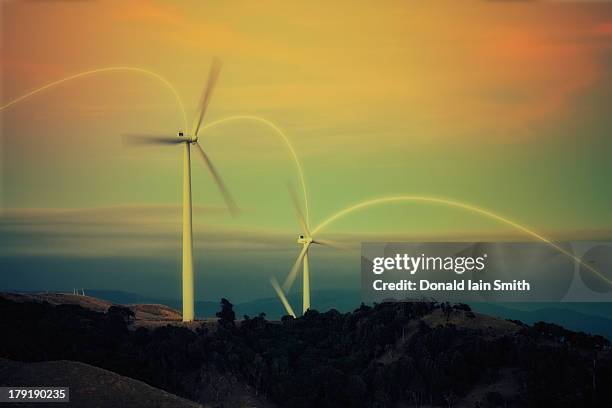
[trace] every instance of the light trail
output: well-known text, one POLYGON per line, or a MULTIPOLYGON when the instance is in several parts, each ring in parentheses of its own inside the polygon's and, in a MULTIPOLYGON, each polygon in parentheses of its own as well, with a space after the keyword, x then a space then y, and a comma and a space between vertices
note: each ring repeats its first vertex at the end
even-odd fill
POLYGON ((257 116, 243 115, 235 115, 211 122, 203 127, 202 131, 231 121, 242 120, 246 120, 255 121, 264 124, 273 129, 276 133, 283 140, 289 151, 294 161, 300 178, 300 182, 304 196, 305 210, 305 217, 307 226, 309 226, 309 208, 307 190, 304 172, 300 161, 294 148, 286 134, 276 125, 272 122, 266 119, 257 116))
POLYGON ((167 80, 162 76, 152 71, 143 68, 124 66, 119 66, 115 67, 106 67, 82 72, 51 82, 16 98, 1 106, 0 107, 0 112, 24 100, 48 89, 66 82, 80 78, 105 72, 120 71, 135 72, 145 74, 156 79, 166 86, 173 94, 179 106, 183 121, 185 132, 187 129, 187 118, 185 109, 182 100, 175 87, 167 80))
MULTIPOLYGON (((119 71, 135 72, 145 74, 158 80, 171 91, 177 102, 183 121, 183 128, 186 132, 188 128, 186 111, 181 98, 177 90, 169 81, 159 74, 149 70, 137 67, 121 66, 115 67, 106 67, 77 73, 46 84, 14 99, 0 106, 0 112, 20 102, 38 94, 48 89, 66 82, 88 76, 106 72, 119 71)), ((304 197, 306 222, 309 223, 309 208, 306 181, 302 165, 292 144, 287 136, 279 127, 269 120, 260 117, 247 115, 237 115, 211 122, 203 127, 203 130, 232 121, 241 120, 246 120, 255 121, 266 125, 274 130, 281 138, 286 145, 295 163, 299 175, 304 197)))
POLYGON ((513 221, 491 211, 468 204, 448 199, 424 196, 392 196, 368 200, 356 204, 341 210, 329 217, 318 225, 312 232, 313 235, 337 220, 355 211, 386 203, 399 202, 421 202, 438 204, 469 211, 495 220, 510 226, 528 235, 549 245, 561 253, 569 257, 594 273, 610 285, 612 285, 612 281, 604 275, 591 266, 585 263, 580 259, 545 237, 530 229, 513 221))

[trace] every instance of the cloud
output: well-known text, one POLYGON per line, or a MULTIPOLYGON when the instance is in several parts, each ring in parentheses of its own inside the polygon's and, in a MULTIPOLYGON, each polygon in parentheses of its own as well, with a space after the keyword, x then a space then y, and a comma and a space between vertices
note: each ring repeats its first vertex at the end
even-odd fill
MULTIPOLYGON (((132 257, 137 256, 160 257, 176 256, 180 254, 182 238, 181 231, 181 208, 177 206, 135 206, 77 209, 5 209, 0 216, 0 256, 63 256, 86 257, 132 257)), ((240 230, 212 225, 208 216, 227 213, 225 208, 194 206, 194 231, 194 245, 196 250, 208 249, 229 250, 254 250, 264 248, 277 250, 293 240, 288 240, 288 235, 266 230, 245 228, 240 230)))
POLYGON ((596 24, 595 24, 592 31, 595 35, 607 37, 608 36, 612 36, 612 21, 608 21, 596 24))
MULTIPOLYGON (((180 258, 182 244, 180 207, 176 206, 135 206, 80 209, 5 209, 0 217, 0 257, 28 257, 32 256, 90 258, 129 258, 142 257, 154 259, 180 258)), ((194 248, 196 252, 215 252, 234 257, 243 257, 252 252, 269 254, 280 253, 285 254, 296 252, 295 234, 250 227, 224 227, 207 224, 204 216, 194 222, 194 248)), ((496 234, 472 232, 468 234, 451 232, 444 234, 417 234, 401 233, 385 234, 363 233, 323 234, 318 238, 336 241, 348 246, 349 251, 336 253, 335 249, 319 248, 316 250, 335 254, 351 256, 358 253, 362 242, 442 242, 496 240, 525 240, 525 236, 517 233, 496 234)), ((559 240, 594 239, 607 239, 612 236, 612 232, 604 230, 590 231, 572 231, 550 232, 546 236, 559 240)), ((213 207, 196 207, 196 213, 217 214, 226 210, 213 207)))
POLYGON ((482 60, 487 66, 488 85, 482 89, 490 91, 488 96, 483 93, 485 103, 481 113, 512 124, 525 126, 535 122, 547 121, 554 117, 566 117, 578 97, 599 82, 606 67, 598 60, 602 51, 589 36, 589 28, 579 25, 561 28, 515 27, 503 27, 491 30, 490 38, 482 52, 482 60))
POLYGON ((142 2, 132 4, 126 3, 121 7, 117 8, 112 8, 110 11, 113 19, 117 21, 126 21, 131 23, 136 22, 144 22, 148 23, 170 25, 178 28, 183 20, 184 22, 184 17, 175 6, 168 3, 161 4, 149 1, 147 2, 142 2))

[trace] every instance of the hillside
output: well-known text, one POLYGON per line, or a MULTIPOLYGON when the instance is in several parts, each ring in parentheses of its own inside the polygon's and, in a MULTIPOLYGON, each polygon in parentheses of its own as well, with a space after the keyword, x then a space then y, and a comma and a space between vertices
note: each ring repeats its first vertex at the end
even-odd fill
MULTIPOLYGON (((588 303, 584 302, 546 303, 542 302, 532 303, 519 303, 515 302, 506 304, 488 303, 470 303, 471 308, 479 312, 504 319, 520 320, 526 323, 533 324, 539 321, 544 321, 557 324, 572 330, 602 335, 612 341, 612 304, 603 302, 588 303)), ((359 291, 346 290, 328 290, 317 290, 311 293, 312 303, 318 310, 323 311, 334 309, 344 313, 354 310, 361 303, 359 291)), ((180 310, 181 304, 180 300, 165 298, 147 297, 135 293, 112 290, 90 290, 86 294, 118 304, 128 305, 143 304, 157 304, 166 305, 175 310, 180 310)), ((270 297, 253 300, 236 304, 234 308, 237 317, 241 317, 246 314, 252 316, 264 312, 268 319, 280 319, 286 312, 276 297, 270 297)), ((218 302, 204 301, 199 301, 195 303, 196 316, 213 317, 218 310, 218 302)), ((302 297, 301 292, 293 292, 287 296, 292 305, 301 305, 302 297)))
MULTIPOLYGON (((105 313, 112 306, 118 305, 117 303, 89 296, 63 293, 0 293, 0 297, 9 300, 20 303, 27 302, 46 302, 52 305, 76 305, 95 312, 105 313)), ((174 320, 179 321, 183 318, 179 312, 164 304, 128 304, 124 305, 134 312, 136 321, 146 325, 149 322, 161 321, 165 322, 174 320)))
MULTIPOLYGON (((142 382, 99 368, 83 363, 72 361, 57 361, 26 363, 0 359, 0 385, 5 386, 61 386, 70 388, 70 407, 118 407, 147 408, 151 407, 166 408, 195 408, 203 406, 150 386, 142 382)), ((40 407, 41 403, 19 403, 18 407, 40 407)))
POLYGON ((610 343, 605 338, 567 330, 559 326, 540 322, 530 326, 517 321, 508 321, 473 312, 467 305, 452 305, 429 302, 377 304, 373 307, 363 306, 349 313, 311 311, 297 319, 285 317, 280 321, 268 321, 261 315, 236 322, 232 305, 226 301, 222 303, 219 322, 214 324, 195 323, 190 329, 175 321, 160 327, 136 326, 122 314, 96 312, 77 305, 54 305, 44 302, 16 301, 0 297, 0 326, 6 329, 0 339, 0 357, 21 361, 73 360, 104 368, 196 402, 213 406, 362 407, 437 406, 470 407, 536 407, 611 406, 612 358, 610 343))

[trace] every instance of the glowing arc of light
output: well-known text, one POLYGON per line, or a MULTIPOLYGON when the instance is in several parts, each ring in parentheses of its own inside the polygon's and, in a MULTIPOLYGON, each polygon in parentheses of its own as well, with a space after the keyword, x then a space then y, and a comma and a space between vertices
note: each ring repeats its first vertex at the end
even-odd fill
POLYGON ((123 71, 143 73, 158 80, 166 86, 173 94, 179 106, 182 116, 185 131, 187 128, 187 118, 185 109, 181 98, 176 89, 169 81, 159 74, 143 68, 124 66, 119 66, 115 67, 106 67, 82 72, 68 76, 46 84, 12 100, 0 107, 0 112, 20 102, 45 90, 72 80, 100 73, 115 71, 123 71))
POLYGON ((315 234, 340 218, 345 216, 355 211, 382 204, 396 202, 424 202, 445 205, 450 207, 463 209, 475 213, 479 214, 510 226, 547 244, 561 253, 569 257, 594 273, 609 284, 612 285, 612 281, 594 268, 584 262, 573 254, 567 251, 547 238, 528 228, 491 211, 465 203, 453 200, 442 198, 423 196, 393 196, 373 199, 364 201, 342 209, 326 219, 313 229, 312 234, 315 234))
MULTIPOLYGON (((20 96, 0 106, 0 112, 20 102, 48 89, 66 82, 87 76, 105 72, 118 71, 138 72, 151 76, 165 85, 173 94, 178 104, 182 116, 184 129, 188 129, 187 122, 187 117, 183 102, 177 90, 169 81, 159 74, 149 70, 137 67, 121 66, 115 67, 108 67, 85 71, 75 74, 53 81, 20 96)), ((309 208, 306 183, 303 168, 295 150, 289 139, 281 129, 271 121, 260 117, 247 115, 237 115, 211 122, 204 126, 202 130, 216 126, 228 122, 238 120, 250 120, 265 124, 271 128, 279 135, 286 145, 295 163, 299 175, 305 202, 305 214, 307 225, 309 222, 309 208)))
POLYGON ((217 120, 209 123, 202 128, 203 131, 210 128, 232 121, 241 120, 246 120, 255 121, 266 125, 274 130, 282 139, 289 151, 295 163, 298 173, 304 197, 305 209, 305 217, 307 226, 309 226, 309 209, 307 189, 303 167, 291 142, 287 136, 279 127, 269 120, 257 116, 245 115, 236 115, 217 120))

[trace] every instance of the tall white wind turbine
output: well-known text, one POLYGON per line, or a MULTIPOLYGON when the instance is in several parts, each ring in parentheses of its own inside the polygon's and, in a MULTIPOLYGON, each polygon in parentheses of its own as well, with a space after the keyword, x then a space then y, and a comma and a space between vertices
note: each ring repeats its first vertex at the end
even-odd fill
POLYGON ((207 84, 203 91, 197 116, 191 135, 187 135, 182 132, 178 132, 178 137, 125 134, 124 141, 130 144, 149 145, 153 144, 162 145, 183 144, 183 205, 182 228, 182 297, 183 321, 189 322, 194 320, 194 286, 193 253, 192 210, 191 177, 191 147, 194 146, 206 165, 222 195, 231 214, 236 216, 238 209, 230 193, 215 167, 199 142, 198 133, 202 126, 203 120, 220 72, 221 62, 215 58, 210 71, 207 84))
POLYGON ((282 286, 278 282, 273 276, 270 280, 272 285, 280 300, 288 314, 294 317, 296 316, 286 296, 289 292, 299 273, 300 267, 302 265, 303 287, 303 299, 302 310, 304 314, 311 306, 310 283, 309 252, 311 244, 328 246, 340 249, 347 249, 346 247, 333 241, 326 240, 314 239, 307 224, 306 220, 295 191, 290 184, 288 185, 290 196, 299 222, 303 232, 298 236, 297 243, 303 246, 282 286))

